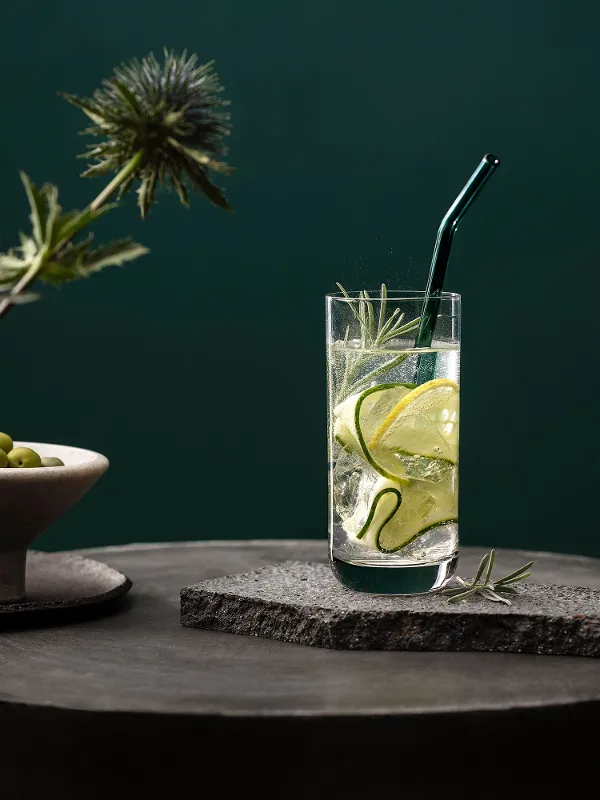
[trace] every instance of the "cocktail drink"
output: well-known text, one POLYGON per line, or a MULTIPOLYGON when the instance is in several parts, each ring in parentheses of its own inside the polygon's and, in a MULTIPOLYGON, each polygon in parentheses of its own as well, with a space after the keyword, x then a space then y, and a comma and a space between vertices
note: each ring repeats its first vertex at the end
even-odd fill
POLYGON ((387 292, 384 286, 379 292, 340 293, 327 296, 328 422, 329 441, 330 555, 334 573, 345 586, 362 591, 391 594, 424 592, 444 586, 455 570, 458 550, 458 468, 460 333, 460 296, 444 292, 441 298, 431 348, 414 348, 424 297, 424 292, 387 292))

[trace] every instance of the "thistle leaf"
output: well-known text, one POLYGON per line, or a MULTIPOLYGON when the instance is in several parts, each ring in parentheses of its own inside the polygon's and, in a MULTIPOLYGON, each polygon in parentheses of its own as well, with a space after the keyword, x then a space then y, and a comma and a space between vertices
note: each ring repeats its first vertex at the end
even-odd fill
POLYGON ((48 262, 40 273, 40 279, 44 282, 51 285, 58 286, 82 277, 77 267, 64 264, 57 260, 53 260, 48 262))
POLYGON ((118 160, 115 158, 108 158, 90 166, 80 175, 83 177, 94 177, 116 170, 118 167, 118 160))
POLYGON ((237 169, 224 162, 220 162, 213 159, 205 153, 188 147, 181 146, 170 137, 169 142, 179 149, 201 166, 227 175, 233 174, 237 169))
POLYGON ((25 236, 22 232, 19 236, 21 244, 16 250, 20 251, 22 260, 29 265, 38 254, 38 248, 36 243, 32 237, 25 236))
POLYGON ((138 195, 138 204, 141 213, 142 219, 145 219, 152 204, 157 180, 157 173, 152 169, 145 174, 137 191, 138 195))
POLYGON ((20 271, 10 271, 0 271, 0 286, 11 286, 24 274, 20 271))
POLYGON ((138 117, 143 115, 142 109, 135 96, 124 83, 116 78, 113 78, 112 84, 121 96, 130 110, 134 112, 138 117))
POLYGON ((172 185, 175 189, 179 197, 180 201, 185 207, 189 207, 189 199, 187 190, 185 186, 178 176, 173 174, 170 179, 172 185))
POLYGON ((88 225, 97 219, 115 208, 117 204, 107 204, 96 210, 92 210, 88 208, 82 211, 74 211, 61 215, 55 224, 51 243, 51 249, 54 250, 59 247, 64 243, 71 240, 82 230, 88 225))
POLYGON ((101 127, 104 125, 105 119, 105 115, 91 102, 63 92, 57 93, 64 99, 81 110, 97 125, 101 127))
POLYGON ((71 222, 78 217, 81 212, 76 209, 61 214, 55 224, 55 232, 58 232, 64 228, 66 224, 71 222))
POLYGON ((129 239, 123 239, 84 254, 83 259, 82 268, 86 276, 98 271, 108 266, 120 266, 149 252, 149 248, 146 247, 129 239))
POLYGON ((6 254, 0 254, 0 271, 7 270, 22 270, 27 268, 27 262, 16 256, 11 251, 6 254))
POLYGON ((25 189, 31 212, 30 218, 35 241, 40 249, 44 243, 44 233, 46 228, 47 214, 47 208, 45 198, 41 191, 38 191, 25 172, 21 171, 20 176, 25 189))
POLYGON ((5 285, 15 283, 31 265, 38 252, 38 248, 34 240, 21 233, 20 238, 21 243, 19 247, 11 249, 5 254, 0 254, 0 284, 5 285))
POLYGON ((121 199, 126 193, 135 179, 135 173, 133 173, 127 177, 120 186, 119 191, 117 196, 117 200, 120 201, 121 199))
POLYGON ((81 266, 84 253, 92 242, 93 237, 91 234, 85 240, 77 244, 68 243, 61 251, 45 263, 40 273, 40 278, 45 282, 57 286, 84 276, 81 273, 81 266))
POLYGON ((210 180, 202 170, 197 170, 193 172, 192 180, 195 186, 215 205, 225 210, 230 211, 232 210, 221 189, 214 184, 210 180))
POLYGON ((45 200, 47 210, 44 237, 44 246, 50 247, 54 237, 54 231, 56 223, 60 214, 61 209, 58 203, 58 187, 47 184, 42 187, 41 191, 45 200))
POLYGON ((108 266, 119 266, 149 252, 147 248, 128 239, 117 241, 93 250, 89 250, 92 240, 91 234, 87 239, 76 245, 69 244, 45 265, 40 274, 41 279, 50 284, 58 285, 75 280, 88 277, 94 273, 108 266))
POLYGON ((7 292, 0 291, 0 302, 10 305, 21 305, 33 302, 39 299, 40 295, 32 292, 22 293, 12 296, 7 292))

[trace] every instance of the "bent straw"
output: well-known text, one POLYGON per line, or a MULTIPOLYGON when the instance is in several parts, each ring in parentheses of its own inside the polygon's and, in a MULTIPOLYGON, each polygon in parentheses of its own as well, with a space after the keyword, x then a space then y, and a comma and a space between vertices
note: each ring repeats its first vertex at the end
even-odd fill
MULTIPOLYGON (((431 346, 439 309, 445 276, 454 235, 462 218, 469 207, 500 162, 496 155, 486 154, 443 218, 439 227, 433 253, 419 327, 415 342, 415 348, 427 348, 431 346)), ((435 367, 435 354, 423 354, 419 359, 417 384, 433 378, 435 367), (433 355, 433 359, 426 356, 433 355)))

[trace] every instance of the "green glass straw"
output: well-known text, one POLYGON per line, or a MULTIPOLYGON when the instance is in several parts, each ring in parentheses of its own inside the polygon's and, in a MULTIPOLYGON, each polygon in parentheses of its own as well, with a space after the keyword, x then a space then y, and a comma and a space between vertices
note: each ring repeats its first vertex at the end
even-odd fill
MULTIPOLYGON (((486 154, 442 220, 436 238, 419 327, 415 342, 415 348, 427 348, 431 346, 439 309, 447 265, 454 235, 465 212, 499 164, 499 159, 491 154, 486 154)), ((433 378, 435 374, 436 354, 424 354, 419 358, 417 384, 422 383, 433 378)))

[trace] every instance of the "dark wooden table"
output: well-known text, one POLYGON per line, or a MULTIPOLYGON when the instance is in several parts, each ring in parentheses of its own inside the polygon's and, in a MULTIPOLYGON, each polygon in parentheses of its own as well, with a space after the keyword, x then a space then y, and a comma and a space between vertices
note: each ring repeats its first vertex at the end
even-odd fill
MULTIPOLYGON (((184 628, 179 625, 179 590, 184 584, 290 559, 326 560, 325 544, 311 541, 238 541, 100 548, 81 552, 124 571, 133 581, 134 588, 120 609, 109 616, 65 625, 11 631, 0 635, 0 797, 33 800, 38 797, 152 797, 190 787, 200 797, 217 778, 227 798, 256 785, 262 797, 365 797, 365 792, 400 790, 403 785, 441 786, 459 778, 468 785, 493 772, 493 782, 524 780, 539 787, 598 776, 598 732, 600 728, 600 659, 507 654, 332 651, 262 639, 184 628)), ((600 560, 536 553, 535 580, 600 588, 600 560)), ((498 551, 498 571, 511 571, 533 555, 524 552, 498 551)), ((465 548, 461 556, 461 574, 471 574, 483 551, 465 548)))

